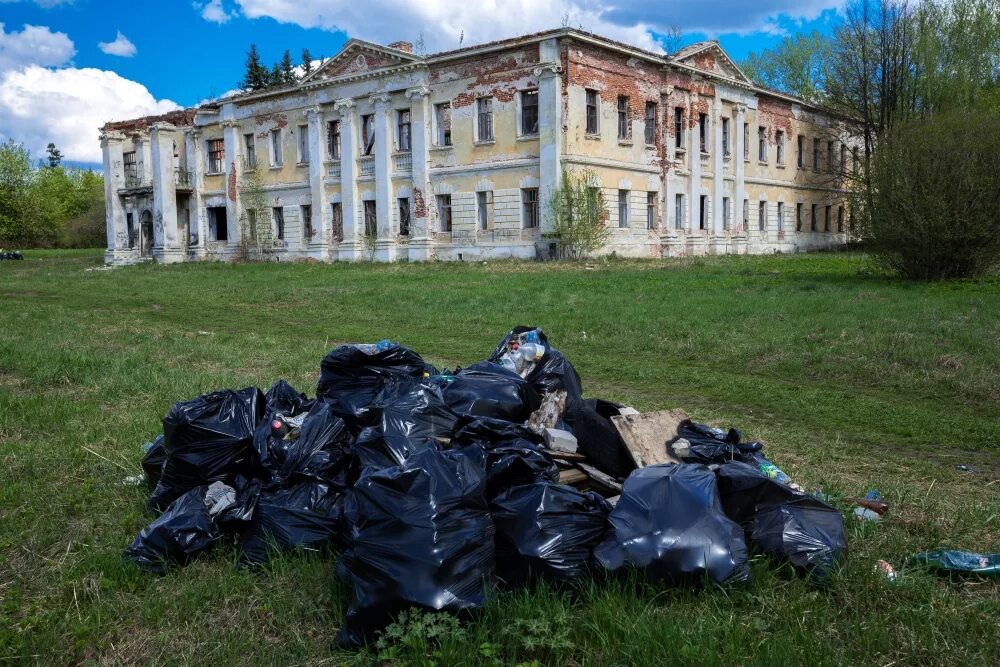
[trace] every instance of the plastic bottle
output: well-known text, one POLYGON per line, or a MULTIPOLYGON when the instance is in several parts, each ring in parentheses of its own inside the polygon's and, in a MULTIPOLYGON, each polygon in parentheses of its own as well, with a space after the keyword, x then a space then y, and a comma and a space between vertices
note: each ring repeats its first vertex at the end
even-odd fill
POLYGON ((520 346, 519 350, 525 361, 532 362, 541 358, 545 354, 545 349, 540 344, 532 343, 526 343, 520 346))
POLYGON ((795 485, 791 478, 773 463, 758 453, 748 454, 748 457, 758 469, 762 473, 770 479, 787 486, 795 485))
POLYGON ((540 343, 539 330, 536 329, 526 332, 523 336, 526 343, 538 344, 540 343))

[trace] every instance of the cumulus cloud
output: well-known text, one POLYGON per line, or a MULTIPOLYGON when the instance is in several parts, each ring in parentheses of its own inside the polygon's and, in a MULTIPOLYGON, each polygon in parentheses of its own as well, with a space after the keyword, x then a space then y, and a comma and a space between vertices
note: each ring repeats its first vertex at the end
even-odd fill
POLYGON ((4 24, 0 21, 0 71, 11 69, 30 64, 36 64, 46 66, 58 66, 67 63, 76 53, 74 42, 63 32, 53 32, 47 27, 41 26, 25 25, 21 31, 6 32, 4 24))
POLYGON ((101 51, 107 54, 121 57, 132 58, 137 52, 135 45, 125 36, 118 30, 116 39, 110 42, 100 42, 98 45, 101 51))
POLYGON ((225 10, 221 0, 211 0, 205 4, 195 3, 195 7, 201 10, 201 16, 208 21, 220 24, 228 22, 234 16, 225 10))
POLYGON ((20 70, 0 73, 0 139, 12 138, 23 143, 36 155, 42 153, 49 142, 54 142, 68 159, 89 162, 100 162, 99 129, 108 120, 120 120, 172 111, 181 108, 171 100, 158 100, 141 84, 124 78, 113 72, 90 68, 82 69, 71 68, 53 69, 32 65, 20 70))
POLYGON ((516 0, 476 3, 465 0, 372 0, 362 3, 331 3, 327 0, 235 0, 247 18, 267 17, 305 27, 340 31, 349 35, 384 43, 400 38, 415 41, 422 34, 429 50, 455 49, 463 35, 465 46, 565 25, 577 27, 651 50, 661 50, 654 33, 662 33, 675 26, 686 32, 703 32, 713 36, 724 33, 776 32, 778 16, 793 20, 815 19, 823 10, 840 7, 844 0, 756 0, 752 3, 727 0, 704 0, 696 4, 687 0, 553 0, 549 2, 534 0, 516 0))

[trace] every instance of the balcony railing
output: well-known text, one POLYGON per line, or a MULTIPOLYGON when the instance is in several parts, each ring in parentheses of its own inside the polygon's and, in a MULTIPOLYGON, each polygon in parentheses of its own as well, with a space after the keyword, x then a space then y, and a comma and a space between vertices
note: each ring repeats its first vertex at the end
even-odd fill
POLYGON ((361 176, 370 176, 374 174, 374 156, 370 155, 360 157, 358 162, 359 166, 359 172, 361 176))
POLYGON ((341 164, 339 160, 332 162, 328 162, 326 166, 327 168, 327 177, 335 179, 341 179, 341 164))
POLYGON ((144 174, 131 172, 126 172, 124 182, 124 187, 127 189, 133 189, 145 187, 148 185, 145 181, 144 174))
POLYGON ((191 171, 181 170, 175 170, 175 183, 178 188, 189 189, 193 188, 193 177, 191 171))
POLYGON ((412 170, 412 153, 408 152, 404 153, 399 153, 394 156, 394 169, 395 173, 410 173, 412 170))

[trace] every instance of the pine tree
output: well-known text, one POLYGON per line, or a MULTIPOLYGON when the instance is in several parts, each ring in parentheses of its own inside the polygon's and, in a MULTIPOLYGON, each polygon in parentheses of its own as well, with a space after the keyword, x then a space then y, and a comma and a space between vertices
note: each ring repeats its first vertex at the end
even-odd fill
POLYGON ((54 143, 49 143, 47 147, 48 159, 48 168, 55 168, 59 166, 63 157, 61 151, 58 150, 54 143))
POLYGON ((289 50, 286 50, 283 55, 280 65, 280 75, 282 84, 291 84, 297 82, 297 77, 294 69, 294 65, 289 50))
POLYGON ((313 69, 312 66, 312 57, 310 52, 308 48, 304 48, 301 55, 302 59, 302 65, 303 75, 307 76, 311 74, 313 69))
POLYGON ((247 54, 245 65, 245 75, 243 80, 239 84, 241 89, 248 92, 258 91, 268 87, 268 72, 262 63, 255 43, 252 43, 247 54))
POLYGON ((283 82, 283 75, 281 67, 279 63, 275 63, 270 72, 268 86, 280 86, 283 82))

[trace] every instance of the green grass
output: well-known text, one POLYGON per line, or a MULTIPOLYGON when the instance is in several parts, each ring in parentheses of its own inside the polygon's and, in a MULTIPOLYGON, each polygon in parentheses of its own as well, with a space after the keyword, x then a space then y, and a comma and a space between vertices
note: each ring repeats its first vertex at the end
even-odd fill
POLYGON ((755 559, 753 584, 723 589, 663 590, 632 580, 587 583, 580 588, 498 592, 478 619, 434 649, 418 643, 392 657, 409 663, 431 654, 437 665, 539 662, 546 664, 995 664, 1000 648, 1000 581, 951 581, 909 569, 891 586, 873 572, 877 558, 900 565, 910 553, 938 547, 1000 552, 1000 280, 919 285, 868 275, 861 256, 828 255, 659 262, 607 261, 588 266, 510 263, 371 266, 314 264, 143 266, 94 272, 102 258, 97 252, 29 252, 24 262, 0 262, 0 661, 59 663, 325 663, 378 661, 376 653, 348 654, 330 648, 351 592, 333 579, 333 557, 288 555, 261 574, 237 571, 229 547, 158 579, 121 562, 121 551, 149 519, 143 510, 146 489, 121 485, 123 476, 139 473, 141 445, 159 432, 161 418, 172 403, 221 387, 262 386, 282 376, 311 393, 324 352, 341 342, 391 338, 411 346, 440 367, 471 363, 488 355, 510 325, 540 324, 581 373, 586 393, 626 402, 640 409, 682 407, 699 420, 741 427, 748 436, 766 440, 770 456, 805 487, 852 495, 877 486, 893 507, 880 525, 849 522, 851 553, 843 570, 822 587, 755 559), (538 619, 566 619, 538 631, 554 641, 527 642, 508 630, 538 619), (959 463, 973 465, 976 475, 955 470, 959 463))

